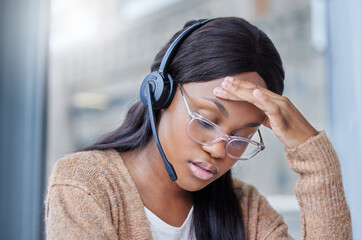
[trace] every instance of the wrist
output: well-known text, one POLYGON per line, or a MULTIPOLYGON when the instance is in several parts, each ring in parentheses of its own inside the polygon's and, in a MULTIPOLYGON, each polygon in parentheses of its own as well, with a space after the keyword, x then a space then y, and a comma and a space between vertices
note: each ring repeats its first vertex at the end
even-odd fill
POLYGON ((287 142, 285 145, 287 149, 292 149, 296 148, 306 142, 311 138, 317 136, 319 133, 315 128, 311 127, 312 128, 307 131, 303 132, 303 134, 297 133, 295 138, 291 141, 287 142))

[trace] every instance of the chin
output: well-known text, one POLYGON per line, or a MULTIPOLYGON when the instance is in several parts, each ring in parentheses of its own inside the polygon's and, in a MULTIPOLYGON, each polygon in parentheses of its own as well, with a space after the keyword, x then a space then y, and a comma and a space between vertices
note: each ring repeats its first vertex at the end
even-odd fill
POLYGON ((214 181, 215 179, 207 181, 204 181, 196 179, 188 179, 187 181, 180 179, 181 180, 177 180, 176 182, 179 187, 187 191, 191 192, 195 192, 201 190, 214 181))

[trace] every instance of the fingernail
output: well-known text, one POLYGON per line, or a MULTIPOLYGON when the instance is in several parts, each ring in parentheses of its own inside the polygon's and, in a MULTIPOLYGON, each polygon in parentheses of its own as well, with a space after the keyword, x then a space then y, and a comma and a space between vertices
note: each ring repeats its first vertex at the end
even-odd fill
POLYGON ((224 88, 230 88, 232 85, 230 82, 224 81, 223 80, 222 85, 224 88))
POLYGON ((214 94, 221 94, 222 93, 222 89, 220 87, 216 87, 215 89, 214 87, 214 94))
POLYGON ((226 77, 225 80, 231 82, 235 81, 234 80, 234 78, 230 77, 226 77))

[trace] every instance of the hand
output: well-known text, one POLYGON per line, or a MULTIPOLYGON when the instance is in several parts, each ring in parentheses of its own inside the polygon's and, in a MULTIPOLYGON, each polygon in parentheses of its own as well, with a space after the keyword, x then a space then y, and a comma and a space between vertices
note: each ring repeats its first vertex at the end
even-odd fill
POLYGON ((286 147, 291 149, 305 142, 309 138, 318 134, 318 133, 303 116, 292 103, 288 98, 277 94, 259 86, 251 82, 230 77, 226 77, 222 83, 221 86, 214 89, 214 93, 217 97, 228 100, 239 101, 246 101, 253 104, 257 107, 265 112, 266 117, 262 123, 266 127, 270 128, 286 147))

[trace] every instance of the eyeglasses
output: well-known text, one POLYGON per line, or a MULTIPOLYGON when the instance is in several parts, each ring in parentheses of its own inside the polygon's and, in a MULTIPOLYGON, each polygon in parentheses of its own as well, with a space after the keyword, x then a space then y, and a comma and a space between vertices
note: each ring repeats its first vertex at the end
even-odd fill
POLYGON ((231 136, 227 134, 217 125, 211 121, 196 113, 191 111, 187 102, 180 84, 179 85, 180 91, 188 112, 191 119, 187 126, 186 130, 188 135, 192 139, 196 142, 203 145, 211 145, 221 141, 226 141, 225 150, 228 156, 234 159, 239 160, 247 160, 255 156, 256 154, 265 149, 265 146, 259 129, 258 128, 259 142, 250 139, 254 133, 248 138, 240 136, 231 136))

